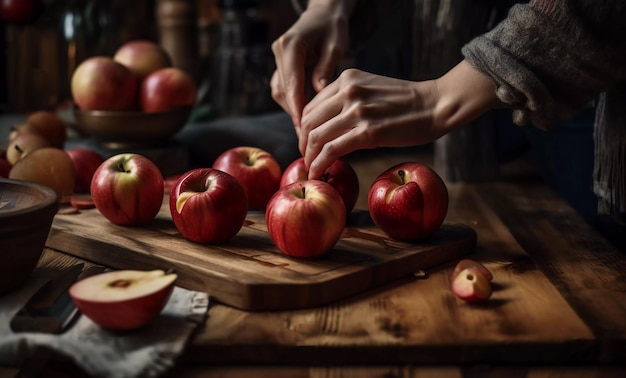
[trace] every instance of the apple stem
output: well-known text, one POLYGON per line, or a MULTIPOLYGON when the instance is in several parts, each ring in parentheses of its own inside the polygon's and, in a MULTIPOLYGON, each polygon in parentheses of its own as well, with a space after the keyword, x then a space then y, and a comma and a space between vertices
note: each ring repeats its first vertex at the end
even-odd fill
POLYGON ((118 171, 121 172, 128 173, 131 171, 126 170, 123 163, 119 163, 117 167, 118 171))
POLYGON ((110 283, 108 286, 112 287, 116 287, 122 288, 130 286, 131 284, 130 280, 123 279, 119 279, 110 283))
POLYGON ((398 172, 398 176, 399 175, 401 179, 403 184, 405 183, 405 171, 403 170, 399 170, 398 172))
POLYGON ((328 182, 329 176, 330 176, 329 173, 324 173, 320 178, 321 181, 328 182))
POLYGON ((302 198, 305 198, 305 187, 302 187, 302 198))
POLYGON ((15 145, 15 148, 18 152, 23 153, 23 149, 18 145, 15 145))

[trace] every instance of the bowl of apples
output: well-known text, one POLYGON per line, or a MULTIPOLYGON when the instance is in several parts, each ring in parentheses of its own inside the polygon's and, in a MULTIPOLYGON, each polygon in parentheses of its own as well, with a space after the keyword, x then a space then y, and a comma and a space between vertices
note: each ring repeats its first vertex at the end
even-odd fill
POLYGON ((27 181, 0 178, 0 255, 2 259, 0 266, 0 295, 15 289, 25 282, 35 268, 42 253, 55 215, 59 207, 56 192, 47 186, 27 181))
POLYGON ((167 140, 181 129, 188 121, 197 97, 197 87, 191 76, 182 69, 172 66, 169 56, 157 43, 137 40, 128 42, 120 47, 113 56, 94 56, 86 59, 79 64, 72 74, 70 86, 75 106, 74 110, 75 126, 78 131, 94 137, 110 148, 144 147, 157 145, 167 140))

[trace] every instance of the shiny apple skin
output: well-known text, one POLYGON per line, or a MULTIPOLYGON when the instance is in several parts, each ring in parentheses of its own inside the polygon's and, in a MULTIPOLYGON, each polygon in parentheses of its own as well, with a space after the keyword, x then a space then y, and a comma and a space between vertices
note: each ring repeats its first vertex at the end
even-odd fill
POLYGON ((103 157, 96 151, 85 148, 73 148, 66 150, 66 152, 73 162, 76 174, 76 179, 74 189, 74 193, 86 193, 90 191, 91 181, 95 172, 104 161, 103 157))
POLYGON ((286 255, 297 258, 308 259, 316 259, 328 254, 340 238, 345 226, 346 218, 345 206, 338 191, 329 184, 319 180, 306 180, 293 183, 279 189, 270 200, 267 206, 266 217, 267 228, 271 238, 280 251, 286 255))
POLYGON ((167 111, 179 107, 191 106, 195 103, 197 95, 197 88, 195 83, 189 75, 180 69, 173 67, 167 67, 155 71, 148 75, 141 81, 139 97, 141 109, 147 113, 167 111))
POLYGON ((265 211, 269 200, 279 188, 282 172, 279 164, 275 158, 268 152, 260 148, 247 146, 242 146, 229 149, 225 151, 217 157, 213 164, 213 169, 218 169, 227 173, 234 177, 242 186, 246 192, 248 197, 248 210, 257 211, 265 211))
MULTIPOLYGON (((360 188, 357 174, 349 163, 343 159, 339 159, 330 166, 319 179, 328 183, 336 189, 340 194, 344 202, 346 208, 346 212, 350 213, 353 209, 357 201, 360 188)), ((308 170, 304 162, 304 158, 298 158, 289 165, 285 169, 281 178, 280 187, 282 187, 297 181, 308 180, 308 170)))
POLYGON ((75 104, 82 109, 87 110, 120 111, 136 109, 137 104, 138 80, 128 68, 109 57, 101 56, 95 56, 82 61, 71 76, 71 90, 75 104))
POLYGON ((371 217, 374 223, 391 238, 404 241, 410 241, 428 238, 439 229, 446 217, 449 199, 446 185, 437 173, 426 165, 418 162, 405 162, 392 167, 379 175, 370 188, 368 195, 368 206, 371 217))
POLYGON ((111 157, 104 161, 96 171, 92 179, 90 189, 93 201, 100 213, 112 223, 120 225, 131 226, 146 225, 154 219, 161 207, 164 195, 164 179, 159 169, 151 160, 144 156, 132 153, 122 153, 111 157))
POLYGON ((169 206, 172 218, 178 230, 185 238, 198 243, 219 243, 230 239, 236 235, 242 227, 246 217, 248 206, 246 193, 237 180, 227 173, 211 168, 199 168, 190 171, 180 177, 170 192, 169 206))

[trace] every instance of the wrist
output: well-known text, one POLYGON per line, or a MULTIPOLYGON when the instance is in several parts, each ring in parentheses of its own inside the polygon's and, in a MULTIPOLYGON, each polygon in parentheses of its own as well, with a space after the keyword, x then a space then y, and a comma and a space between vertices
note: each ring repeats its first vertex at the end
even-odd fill
POLYGON ((307 5, 307 9, 314 6, 320 6, 328 9, 333 12, 338 12, 346 16, 350 16, 354 10, 357 0, 309 0, 307 5))
POLYGON ((464 60, 441 77, 435 80, 438 96, 437 104, 435 108, 435 124, 442 129, 445 134, 457 127, 468 123, 494 108, 500 103, 496 95, 496 84, 491 78, 476 69, 468 62, 464 60))

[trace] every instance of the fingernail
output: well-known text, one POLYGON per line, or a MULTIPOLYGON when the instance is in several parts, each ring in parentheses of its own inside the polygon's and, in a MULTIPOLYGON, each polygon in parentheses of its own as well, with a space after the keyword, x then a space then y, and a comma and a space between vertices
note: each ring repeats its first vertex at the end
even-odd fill
POLYGON ((319 82, 322 87, 326 87, 328 85, 329 81, 329 80, 325 78, 321 78, 319 81, 319 82))

